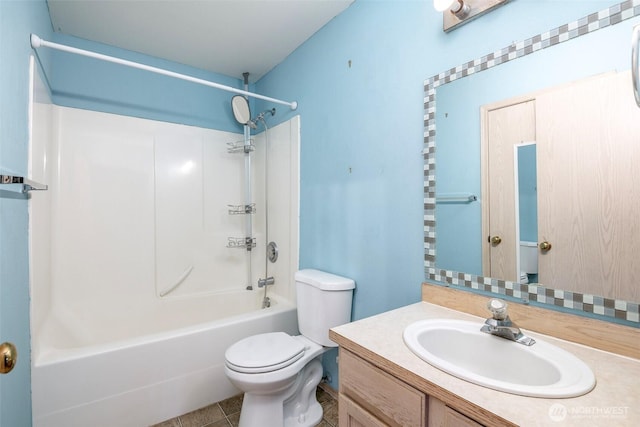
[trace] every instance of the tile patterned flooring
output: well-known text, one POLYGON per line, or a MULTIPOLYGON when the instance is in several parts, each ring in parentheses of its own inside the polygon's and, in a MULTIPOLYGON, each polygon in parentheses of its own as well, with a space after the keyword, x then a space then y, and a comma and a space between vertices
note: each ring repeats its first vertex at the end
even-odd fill
MULTIPOLYGON (((237 427, 239 422, 240 412, 242 401, 242 394, 222 401, 152 426, 153 427, 237 427)), ((316 391, 317 400, 323 408, 323 419, 317 427, 338 427, 338 413, 337 392, 323 385, 318 387, 316 391)))

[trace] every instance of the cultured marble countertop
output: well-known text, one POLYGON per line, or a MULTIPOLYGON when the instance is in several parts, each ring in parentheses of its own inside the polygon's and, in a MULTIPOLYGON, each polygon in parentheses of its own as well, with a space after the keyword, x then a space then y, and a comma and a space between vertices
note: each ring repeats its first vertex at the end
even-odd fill
POLYGON ((459 379, 432 366, 412 353, 404 343, 402 336, 405 327, 418 320, 440 318, 467 320, 477 322, 479 329, 486 319, 425 302, 421 302, 331 329, 330 337, 342 347, 355 353, 424 393, 439 398, 450 406, 487 425, 556 426, 640 426, 640 360, 626 357, 558 339, 526 330, 526 334, 538 340, 546 341, 570 352, 589 365, 595 375, 597 383, 594 389, 585 395, 573 398, 551 399, 525 397, 493 390, 459 379))

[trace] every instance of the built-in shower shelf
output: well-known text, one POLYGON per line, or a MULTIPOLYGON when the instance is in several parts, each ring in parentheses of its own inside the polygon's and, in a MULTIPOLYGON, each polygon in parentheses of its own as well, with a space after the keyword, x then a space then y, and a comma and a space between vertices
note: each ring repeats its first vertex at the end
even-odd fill
POLYGON ((247 153, 251 152, 255 150, 254 139, 249 139, 247 143, 243 140, 232 142, 227 142, 227 151, 230 153, 239 153, 237 152, 247 153))
POLYGON ((228 237, 227 248, 241 248, 249 250, 256 247, 256 239, 248 237, 244 238, 228 237))
POLYGON ((0 177, 0 184, 8 186, 6 187, 0 187, 1 189, 18 192, 25 193, 34 190, 47 190, 48 186, 31 180, 20 176, 6 175, 2 174, 0 177))
POLYGON ((253 214, 256 212, 256 208, 255 203, 251 203, 253 204, 241 205, 227 205, 229 215, 253 214))

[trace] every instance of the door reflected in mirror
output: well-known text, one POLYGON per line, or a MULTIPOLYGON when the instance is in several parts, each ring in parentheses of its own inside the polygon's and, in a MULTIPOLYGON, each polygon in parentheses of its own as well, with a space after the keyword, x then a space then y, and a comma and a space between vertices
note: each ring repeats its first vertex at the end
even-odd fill
POLYGON ((640 204, 637 197, 628 196, 640 192, 640 173, 633 165, 640 164, 640 109, 634 107, 630 72, 605 73, 486 105, 481 107, 481 144, 484 161, 482 165, 483 235, 488 236, 483 245, 483 276, 523 284, 530 282, 528 274, 535 274, 542 284, 558 289, 632 301, 640 300, 634 278, 640 276, 640 268, 633 260, 640 257, 640 228, 635 226, 640 204), (529 263, 528 272, 521 267, 524 262, 529 263), (537 241, 537 255, 532 252, 537 241), (535 138, 535 144, 526 142, 535 138))

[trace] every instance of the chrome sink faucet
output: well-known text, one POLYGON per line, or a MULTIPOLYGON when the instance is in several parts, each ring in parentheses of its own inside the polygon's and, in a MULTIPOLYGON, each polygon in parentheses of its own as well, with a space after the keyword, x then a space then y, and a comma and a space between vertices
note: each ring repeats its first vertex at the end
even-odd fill
POLYGON ((487 319, 481 329, 480 331, 494 335, 529 346, 535 344, 535 340, 523 334, 519 327, 511 321, 507 313, 507 305, 504 301, 497 299, 491 299, 487 305, 488 309, 492 312, 492 317, 487 319))

